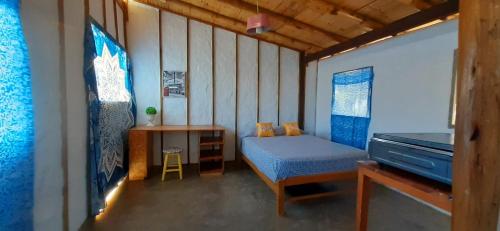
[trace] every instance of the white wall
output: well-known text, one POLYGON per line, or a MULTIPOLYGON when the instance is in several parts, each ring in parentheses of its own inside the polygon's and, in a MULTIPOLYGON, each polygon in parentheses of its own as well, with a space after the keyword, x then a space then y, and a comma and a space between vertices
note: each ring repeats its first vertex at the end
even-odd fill
POLYGON ((316 119, 316 134, 321 137, 330 139, 330 124, 332 84, 332 74, 338 72, 369 66, 374 66, 374 80, 372 100, 372 118, 369 130, 369 138, 375 132, 453 132, 448 127, 448 118, 452 77, 453 53, 457 46, 457 21, 455 20, 392 39, 326 59, 319 61, 317 83, 316 119))
MULTIPOLYGON (((67 192, 68 202, 68 230, 78 230, 87 217, 88 213, 87 176, 87 98, 83 74, 84 32, 85 28, 84 1, 64 1, 64 42, 60 40, 58 26, 59 20, 57 0, 21 0, 21 6, 22 19, 31 61, 33 99, 35 119, 35 155, 34 226, 35 230, 62 230, 64 217, 63 212, 64 205, 63 198, 63 165, 67 164, 68 172, 67 192), (64 60, 59 56, 60 50, 64 49, 64 60), (67 163, 63 163, 63 154, 67 154, 67 163)), ((90 0, 89 5, 89 12, 98 22, 103 23, 104 13, 102 6, 102 0, 90 0)), ((117 15, 118 24, 123 32, 123 15, 117 15)), ((113 4, 110 4, 110 13, 114 21, 113 4)), ((117 6, 117 13, 123 11, 117 6)), ((125 40, 120 39, 123 46, 125 40)))
POLYGON ((87 181, 87 126, 88 122, 87 109, 87 97, 83 75, 83 58, 84 48, 82 45, 84 41, 84 29, 85 24, 84 11, 84 3, 81 1, 67 1, 64 5, 65 19, 64 17, 65 45, 65 65, 67 116, 67 126, 66 128, 68 152, 68 200, 69 230, 77 230, 85 220, 88 214, 87 181))
POLYGON ((307 64, 306 68, 305 81, 305 85, 304 90, 305 88, 304 111, 304 131, 309 134, 315 135, 316 125, 316 100, 317 90, 316 92, 317 84, 317 79, 318 61, 312 61, 307 64))
POLYGON ((214 73, 214 123, 221 126, 225 127, 224 148, 223 152, 225 160, 235 160, 235 138, 236 116, 236 34, 219 28, 214 28, 214 59, 215 66, 214 73))
POLYGON ((258 91, 259 103, 258 118, 259 122, 272 122, 274 126, 278 126, 278 102, 279 88, 278 84, 279 80, 278 70, 279 66, 279 62, 278 58, 279 52, 279 47, 273 44, 261 41, 259 47, 259 76, 258 85, 259 89, 258 91))
POLYGON ((35 146, 34 203, 34 227, 38 230, 62 230, 63 188, 63 178, 61 162, 62 146, 61 117, 62 113, 60 105, 61 91, 64 87, 60 85, 59 65, 61 61, 57 55, 59 50, 58 25, 58 15, 57 0, 25 0, 20 3, 24 30, 29 50, 31 65, 35 131, 35 146))
MULTIPOLYGON (((261 121, 273 122, 278 126, 278 120, 289 121, 298 121, 299 52, 262 41, 260 51, 257 40, 194 20, 189 20, 185 17, 166 12, 161 13, 162 53, 160 54, 159 26, 160 12, 156 9, 134 2, 129 3, 129 23, 127 29, 130 56, 133 62, 134 87, 138 104, 138 124, 146 124, 144 110, 147 104, 160 108, 160 72, 159 55, 163 58, 163 70, 176 71, 187 71, 187 99, 163 97, 163 125, 199 125, 216 124, 226 128, 224 151, 225 160, 236 160, 235 144, 240 137, 254 134, 258 108, 261 113, 261 121), (258 53, 261 67, 259 82, 258 77, 258 53)), ((184 151, 182 159, 186 164, 188 148, 191 163, 197 163, 199 134, 191 131, 188 141, 187 133, 164 133, 163 146, 181 146, 184 151)), ((154 139, 154 163, 160 166, 159 139, 154 139)), ((159 119, 156 124, 161 124, 159 119)))

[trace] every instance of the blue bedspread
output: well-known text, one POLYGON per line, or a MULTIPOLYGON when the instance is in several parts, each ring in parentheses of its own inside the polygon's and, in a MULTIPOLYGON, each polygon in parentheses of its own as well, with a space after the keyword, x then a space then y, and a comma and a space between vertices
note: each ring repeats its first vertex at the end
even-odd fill
POLYGON ((300 136, 281 136, 261 138, 255 137, 247 137, 242 139, 242 153, 263 173, 274 182, 291 177, 352 170, 356 168, 358 160, 362 160, 367 159, 368 152, 348 146, 336 143, 317 137, 306 135, 300 136))

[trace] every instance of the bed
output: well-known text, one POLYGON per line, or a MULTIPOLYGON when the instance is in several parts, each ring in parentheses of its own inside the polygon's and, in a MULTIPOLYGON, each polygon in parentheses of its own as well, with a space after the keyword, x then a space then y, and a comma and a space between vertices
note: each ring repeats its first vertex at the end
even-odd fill
MULTIPOLYGON (((368 152, 348 146, 328 141, 317 137, 306 135, 300 136, 279 136, 262 138, 254 137, 246 137, 242 139, 242 144, 241 149, 243 156, 242 158, 273 191, 275 193, 277 202, 277 212, 280 216, 284 214, 285 193, 284 191, 285 187, 304 184, 346 180, 355 180, 357 176, 357 161, 367 159, 368 152)), ((340 192, 329 192, 298 197, 288 199, 291 201, 295 201, 333 195, 340 192)))

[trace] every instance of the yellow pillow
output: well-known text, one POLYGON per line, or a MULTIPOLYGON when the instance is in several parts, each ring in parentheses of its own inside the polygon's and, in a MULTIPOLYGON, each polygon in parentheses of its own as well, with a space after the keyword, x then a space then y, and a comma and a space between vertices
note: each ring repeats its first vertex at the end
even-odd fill
POLYGON ((287 122, 289 123, 284 123, 284 125, 285 131, 287 136, 300 136, 302 134, 297 122, 287 122))
POLYGON ((271 123, 257 123, 256 128, 257 126, 257 136, 260 137, 273 137, 274 135, 273 124, 271 123))

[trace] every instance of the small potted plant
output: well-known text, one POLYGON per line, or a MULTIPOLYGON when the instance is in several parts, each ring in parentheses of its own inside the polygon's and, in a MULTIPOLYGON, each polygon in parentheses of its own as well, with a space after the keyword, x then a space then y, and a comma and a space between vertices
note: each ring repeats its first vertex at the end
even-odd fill
POLYGON ((145 112, 148 117, 148 122, 147 126, 154 126, 154 122, 157 112, 156 108, 154 107, 147 107, 145 112))

